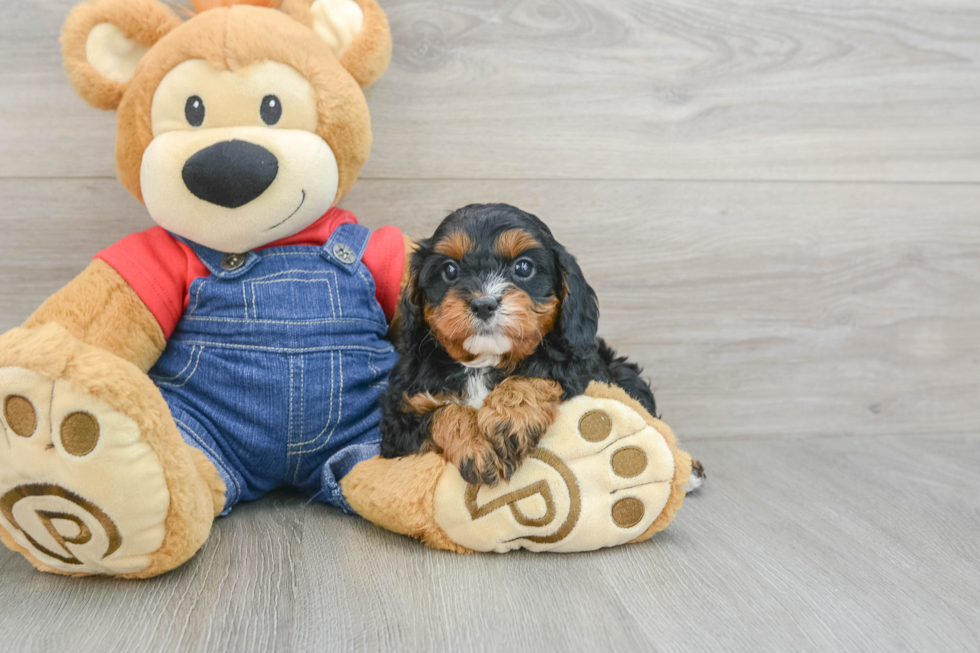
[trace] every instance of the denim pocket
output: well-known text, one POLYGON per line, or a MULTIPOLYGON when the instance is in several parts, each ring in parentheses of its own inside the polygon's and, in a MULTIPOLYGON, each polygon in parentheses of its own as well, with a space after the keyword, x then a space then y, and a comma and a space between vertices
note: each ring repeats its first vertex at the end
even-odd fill
POLYGON ((205 349, 204 345, 187 345, 172 340, 168 345, 168 349, 149 373, 150 377, 157 386, 182 387, 190 381, 199 369, 202 355, 205 349))
POLYGON ((340 304, 337 289, 337 277, 333 271, 291 271, 252 281, 246 283, 246 300, 249 304, 247 312, 250 319, 282 322, 336 319, 343 317, 343 308, 340 304))

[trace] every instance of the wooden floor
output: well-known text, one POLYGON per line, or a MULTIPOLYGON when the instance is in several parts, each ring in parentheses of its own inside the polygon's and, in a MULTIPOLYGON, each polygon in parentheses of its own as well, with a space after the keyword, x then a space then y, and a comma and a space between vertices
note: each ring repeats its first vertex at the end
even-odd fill
MULTIPOLYGON (((360 182, 343 204, 369 226, 392 224, 424 237, 450 209, 475 201, 508 201, 538 214, 579 258, 602 301, 602 333, 646 366, 665 418, 708 469, 709 481, 667 531, 644 545, 583 555, 455 556, 430 550, 287 492, 243 507, 219 521, 203 551, 185 567, 153 581, 72 580, 37 573, 17 555, 0 550, 0 650, 333 651, 647 651, 978 651, 980 638, 980 6, 971 0, 810 0, 665 0, 382 0, 393 26, 395 50, 391 70, 369 93, 376 143, 360 182)), ((90 109, 72 95, 61 67, 57 32, 73 0, 0 1, 0 331, 12 327, 84 266, 96 250, 151 222, 113 177, 113 115, 90 109)))

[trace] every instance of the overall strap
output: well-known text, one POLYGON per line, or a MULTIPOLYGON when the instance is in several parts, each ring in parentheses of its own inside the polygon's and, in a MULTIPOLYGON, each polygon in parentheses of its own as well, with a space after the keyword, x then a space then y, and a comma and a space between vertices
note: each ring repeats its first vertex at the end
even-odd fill
POLYGON ((175 234, 172 234, 176 239, 190 247, 213 276, 223 279, 232 279, 242 276, 250 270, 261 260, 260 256, 253 252, 248 252, 240 254, 234 253, 230 254, 217 251, 193 242, 175 234))
POLYGON ((334 263, 340 269, 352 275, 358 270, 358 264, 361 260, 366 250, 372 231, 366 227, 353 223, 347 223, 337 227, 321 250, 321 255, 327 260, 334 263))

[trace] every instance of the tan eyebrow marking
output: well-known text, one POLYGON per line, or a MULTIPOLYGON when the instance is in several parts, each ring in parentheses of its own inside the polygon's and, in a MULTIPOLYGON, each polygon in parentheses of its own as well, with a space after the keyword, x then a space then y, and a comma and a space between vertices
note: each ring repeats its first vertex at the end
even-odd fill
POLYGON ((517 257, 522 253, 531 249, 541 247, 539 241, 525 231, 518 229, 510 229, 500 234, 495 241, 495 248, 498 253, 503 256, 512 259, 517 257))
POLYGON ((475 244, 468 234, 463 231, 455 231, 435 245, 434 252, 448 256, 457 260, 461 259, 464 255, 474 250, 475 244))

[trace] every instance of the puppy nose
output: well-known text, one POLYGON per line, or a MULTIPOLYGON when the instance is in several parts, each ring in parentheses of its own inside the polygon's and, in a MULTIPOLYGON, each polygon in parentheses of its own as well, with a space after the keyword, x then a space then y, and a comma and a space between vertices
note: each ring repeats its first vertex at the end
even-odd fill
POLYGON ((475 299, 470 302, 470 309, 479 319, 486 320, 490 318, 498 306, 497 300, 492 297, 483 296, 475 299))
POLYGON ((259 197, 274 181, 278 172, 278 161, 272 153, 259 145, 239 140, 232 140, 214 144, 197 152, 186 161, 182 171, 183 180, 188 190, 202 200, 227 208, 238 208, 259 197))

